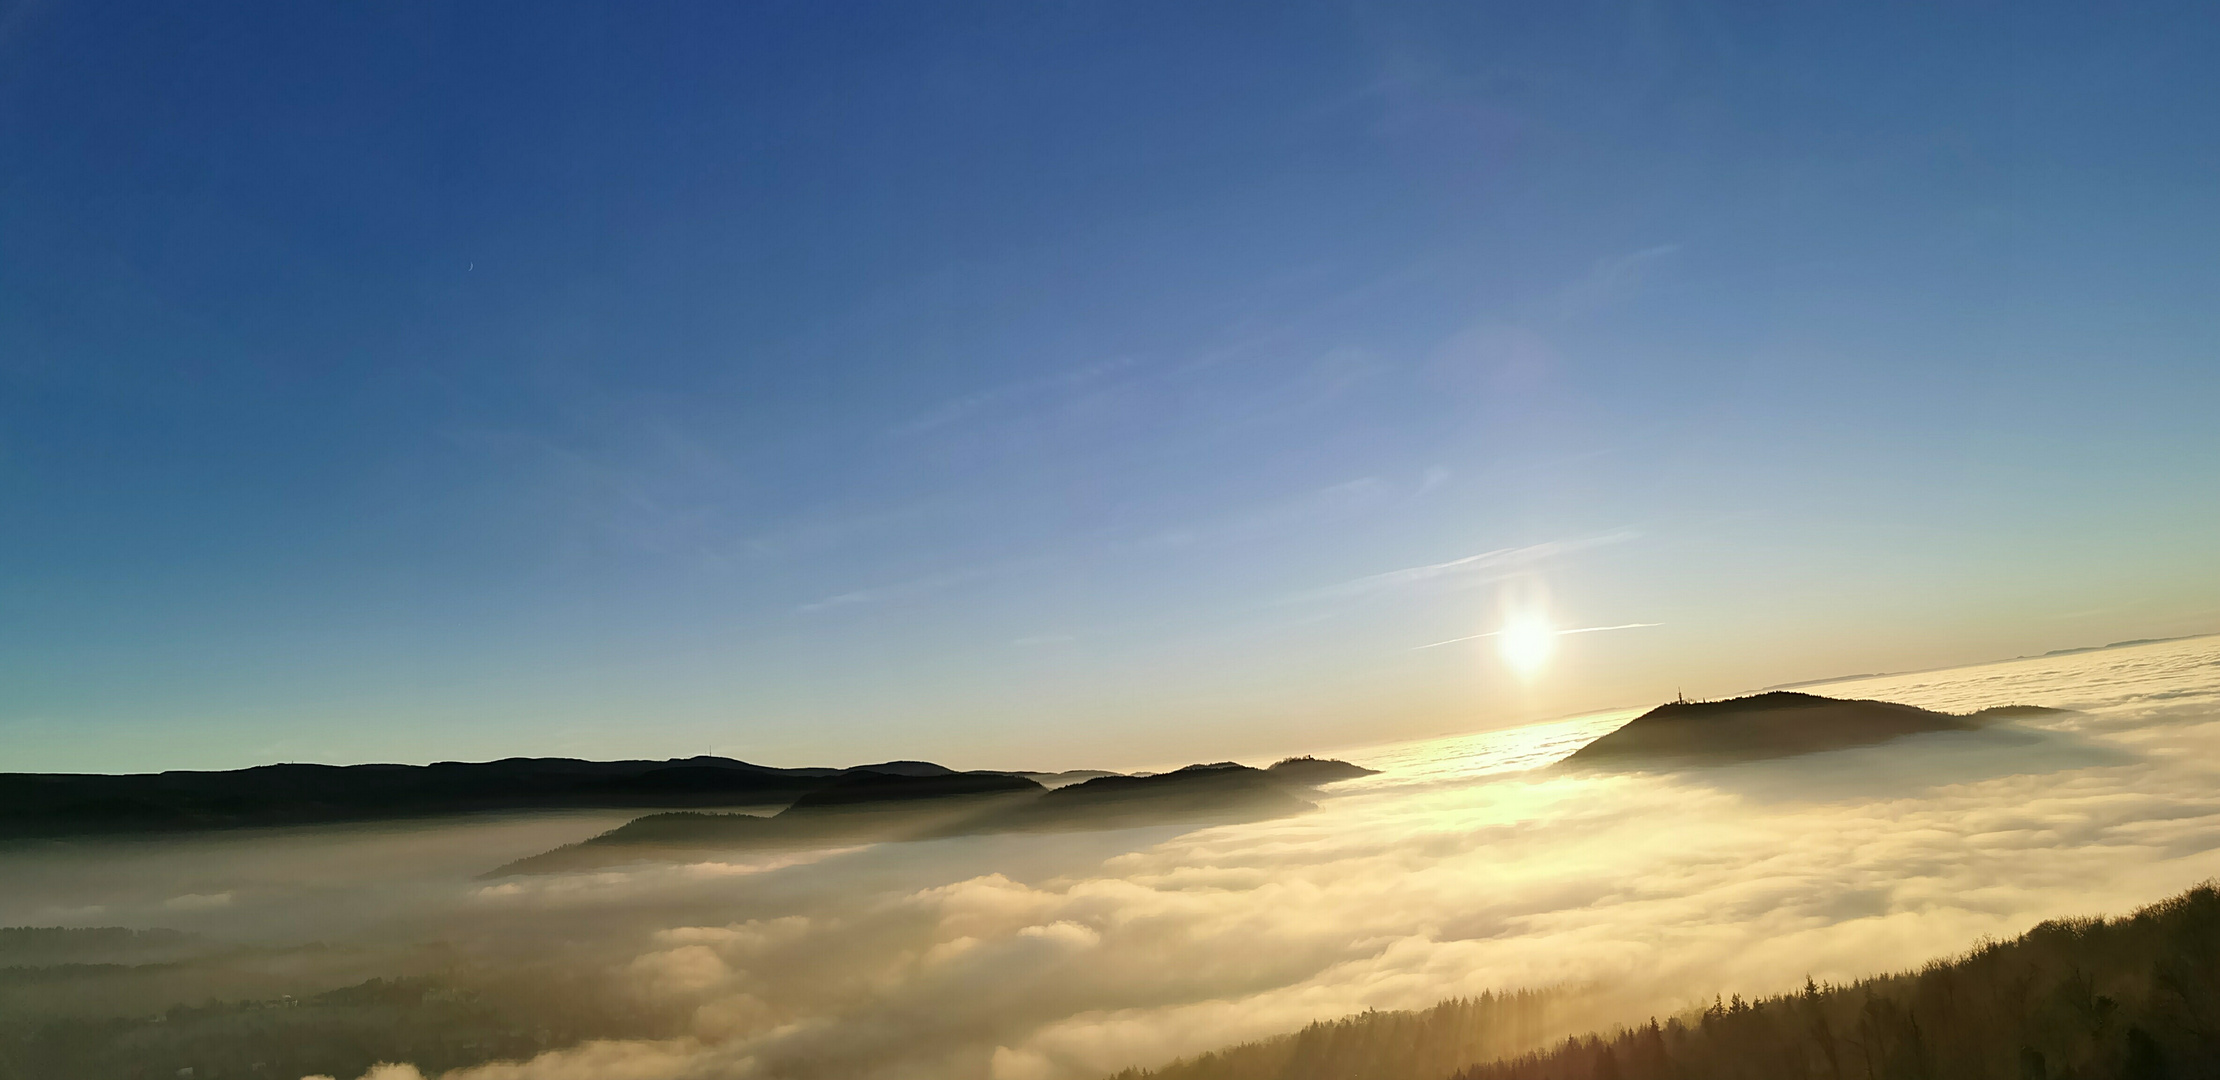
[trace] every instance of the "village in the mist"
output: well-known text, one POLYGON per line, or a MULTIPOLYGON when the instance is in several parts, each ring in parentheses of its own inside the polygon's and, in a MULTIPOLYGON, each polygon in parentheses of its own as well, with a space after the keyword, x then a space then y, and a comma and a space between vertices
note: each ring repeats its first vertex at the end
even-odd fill
MULTIPOLYGON (((129 930, 0 934, 9 1076, 42 1076, 41 1060, 94 1076, 299 1077, 307 1064, 347 1080, 774 1077, 897 1080, 1082 1080, 1170 1064, 1347 1017, 1533 994, 1453 1017, 1467 1060, 1407 1030, 1339 1063, 1364 1075, 1419 1074, 1410 1046, 1441 1056, 1442 1073, 1659 1021, 1702 1026, 1709 1007, 1916 970, 2057 919, 2126 914, 2220 875, 2220 637, 2204 637, 1805 687, 1826 697, 1893 701, 1957 716, 2010 705, 2044 707, 1993 724, 1791 756, 1656 769, 1574 770, 1563 759, 1630 720, 1630 711, 1433 740, 1335 751, 1377 772, 1320 786, 1311 810, 1245 822, 974 835, 651 858, 549 873, 490 874, 516 859, 612 830, 631 814, 575 810, 17 844, 0 851, 0 924, 129 930)), ((1176 1075, 1309 1076, 1270 1053, 1178 1066, 1176 1075)), ((1926 1018, 1935 1045, 1966 1020, 1926 1018)))

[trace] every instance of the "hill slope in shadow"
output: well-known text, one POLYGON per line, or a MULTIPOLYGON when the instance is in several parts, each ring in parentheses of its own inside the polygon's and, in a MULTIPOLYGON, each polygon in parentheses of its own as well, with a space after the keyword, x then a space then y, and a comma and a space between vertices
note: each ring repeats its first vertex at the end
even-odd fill
POLYGON ((572 871, 629 862, 692 858, 706 854, 945 838, 996 833, 1097 830, 1165 825, 1226 824, 1289 815, 1313 808, 1303 795, 1322 783, 1372 772, 1344 762, 1311 761, 1307 767, 1276 772, 1227 762, 1194 765, 1172 772, 1143 776, 1107 775, 1049 790, 1027 778, 998 774, 953 774, 947 777, 857 777, 803 798, 774 816, 678 812, 650 815, 590 839, 507 864, 486 876, 572 871))
POLYGON ((2220 891, 2207 884, 2119 919, 2070 919, 2043 923, 2012 941, 1987 943, 1919 970, 1752 1000, 1737 997, 1688 1014, 1619 1030, 1567 1037, 1561 1019, 1571 1014, 1565 992, 1483 996, 1416 1012, 1375 1012, 1312 1025, 1297 1033, 1228 1048, 1150 1070, 1126 1070, 1112 1080, 1698 1080, 1702 1078, 1764 1078, 1768 1080, 2186 1080, 2220 1075, 2220 891))
POLYGON ((1100 777, 1047 792, 1040 797, 971 824, 970 831, 991 832, 1102 829, 1188 823, 1228 823, 1282 816, 1313 808, 1294 792, 1311 786, 1269 772, 1229 762, 1192 765, 1172 772, 1143 776, 1100 777))
POLYGON ((2055 712, 2035 706, 2005 706, 1962 716, 1884 701, 1837 699, 1790 691, 1777 691, 1737 698, 1699 702, 1677 701, 1658 706, 1570 755, 1563 764, 1574 767, 1626 768, 1726 764, 1871 745, 1914 734, 1977 729, 1995 721, 2055 712))

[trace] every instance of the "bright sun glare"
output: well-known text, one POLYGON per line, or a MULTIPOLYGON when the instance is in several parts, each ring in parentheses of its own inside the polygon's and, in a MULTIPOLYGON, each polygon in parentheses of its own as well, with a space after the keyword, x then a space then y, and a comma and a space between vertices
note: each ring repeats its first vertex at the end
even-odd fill
POLYGON ((1533 677, 1549 659, 1554 649, 1556 633, 1546 620, 1531 614, 1510 618, 1497 635, 1498 651, 1504 662, 1523 678, 1533 677))

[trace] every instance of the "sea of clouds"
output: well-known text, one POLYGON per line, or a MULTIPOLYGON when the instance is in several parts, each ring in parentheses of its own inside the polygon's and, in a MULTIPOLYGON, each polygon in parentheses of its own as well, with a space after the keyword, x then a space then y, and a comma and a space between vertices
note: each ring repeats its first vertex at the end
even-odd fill
MULTIPOLYGON (((338 884, 287 870, 306 854, 265 853, 242 838, 229 878, 181 885, 174 896, 225 897, 168 913, 231 934, 312 918, 325 935, 547 942, 631 993, 692 1018, 684 1038, 585 1045, 449 1074, 448 1080, 673 1080, 714 1077, 1081 1080, 1369 1009, 1413 1008, 1489 989, 1584 987, 1582 1025, 1629 1021, 1710 1001, 1714 993, 1762 993, 1910 967, 2057 916, 2128 911, 2220 872, 2220 637, 1827 685, 1815 691, 1964 711, 2017 702, 2075 710, 1977 732, 1918 736, 1877 747, 1681 773, 1596 775, 1547 767, 1630 713, 1348 754, 1384 773, 1333 787, 1315 812, 1273 821, 1208 829, 975 838, 496 881, 468 876, 522 852, 606 827, 598 818, 469 825, 478 833, 362 831, 364 850, 428 852, 410 869, 358 856, 338 884), (280 884, 308 880, 331 892, 327 906, 280 884)), ((65 871, 25 904, 70 904, 65 871)), ((375 1071, 375 1080, 415 1080, 404 1063, 375 1071)))

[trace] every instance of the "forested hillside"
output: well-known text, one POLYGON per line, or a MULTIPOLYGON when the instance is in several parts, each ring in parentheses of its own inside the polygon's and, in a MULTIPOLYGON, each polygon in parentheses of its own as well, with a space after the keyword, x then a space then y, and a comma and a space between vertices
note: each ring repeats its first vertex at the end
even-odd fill
POLYGON ((1423 1011, 1370 1012, 1338 1020, 1315 1023, 1294 1034, 1237 1046, 1151 1070, 1128 1070, 1111 1080, 1368 1080, 1372 1078, 1445 1077, 1463 1065, 1530 1051, 1564 1030, 1563 1016, 1569 995, 1551 991, 1523 991, 1450 1000, 1423 1011))
POLYGON ((2123 918, 2052 920, 2009 942, 1990 943, 1920 970, 1759 1000, 1722 1000, 1699 1013, 1535 1048, 1549 1033, 1555 995, 1534 992, 1449 1002, 1423 1012, 1369 1013, 1183 1061, 1155 1071, 1127 1071, 1118 1080, 1948 1080, 2136 1080, 2220 1078, 2220 891, 2207 884, 2123 918))

